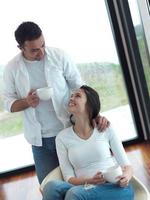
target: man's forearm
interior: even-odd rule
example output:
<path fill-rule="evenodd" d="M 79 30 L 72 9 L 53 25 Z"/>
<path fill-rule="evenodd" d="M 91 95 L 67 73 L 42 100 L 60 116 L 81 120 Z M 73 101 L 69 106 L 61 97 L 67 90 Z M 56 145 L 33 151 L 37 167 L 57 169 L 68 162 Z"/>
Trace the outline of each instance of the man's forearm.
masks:
<path fill-rule="evenodd" d="M 12 104 L 11 108 L 11 112 L 17 112 L 22 111 L 28 108 L 29 107 L 30 107 L 26 99 L 27 98 L 23 99 L 17 100 Z"/>

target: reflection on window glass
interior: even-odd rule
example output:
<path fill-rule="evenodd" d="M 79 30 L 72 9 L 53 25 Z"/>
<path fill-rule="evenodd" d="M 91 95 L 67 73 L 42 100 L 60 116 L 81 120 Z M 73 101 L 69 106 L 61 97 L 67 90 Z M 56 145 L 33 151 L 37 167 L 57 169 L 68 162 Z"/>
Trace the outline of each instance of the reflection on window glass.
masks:
<path fill-rule="evenodd" d="M 139 8 L 138 7 L 137 0 L 130 0 L 128 1 L 129 3 L 130 9 L 133 22 L 135 31 L 138 44 L 140 53 L 144 71 L 149 93 L 149 97 L 150 95 L 150 58 L 148 52 L 147 44 L 146 42 L 144 30 L 143 25 L 140 18 Z"/>
<path fill-rule="evenodd" d="M 142 30 L 139 32 L 138 33 L 137 29 L 134 30 L 136 30 L 136 34 L 139 48 L 142 61 L 144 69 L 145 76 L 147 83 L 149 94 L 150 97 L 150 62 L 148 53 L 145 39 L 145 35 L 144 34 L 142 25 L 141 25 L 138 27 Z"/>

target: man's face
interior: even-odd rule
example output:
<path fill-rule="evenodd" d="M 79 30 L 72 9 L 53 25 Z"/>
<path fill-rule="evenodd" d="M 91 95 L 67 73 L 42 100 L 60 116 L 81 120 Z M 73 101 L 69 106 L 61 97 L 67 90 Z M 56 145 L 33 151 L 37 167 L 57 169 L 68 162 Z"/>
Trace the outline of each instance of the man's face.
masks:
<path fill-rule="evenodd" d="M 40 36 L 40 37 L 34 40 L 30 41 L 25 41 L 24 45 L 22 45 L 24 46 L 20 48 L 22 52 L 24 57 L 28 60 L 34 61 L 36 60 L 40 61 L 42 58 L 43 60 L 43 58 L 45 54 L 45 41 L 43 35 Z"/>

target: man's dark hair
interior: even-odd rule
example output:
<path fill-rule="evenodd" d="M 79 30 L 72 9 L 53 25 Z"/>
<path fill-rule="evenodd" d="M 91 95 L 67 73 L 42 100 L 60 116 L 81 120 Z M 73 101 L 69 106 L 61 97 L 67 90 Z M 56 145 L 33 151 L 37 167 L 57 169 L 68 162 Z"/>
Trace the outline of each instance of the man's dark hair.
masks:
<path fill-rule="evenodd" d="M 24 22 L 19 25 L 15 32 L 15 38 L 21 48 L 24 45 L 25 41 L 31 41 L 36 39 L 40 37 L 42 33 L 42 31 L 38 25 L 33 22 L 27 21 L 28 22 Z"/>
<path fill-rule="evenodd" d="M 101 105 L 99 95 L 94 89 L 86 85 L 84 85 L 79 88 L 82 89 L 83 89 L 86 95 L 87 99 L 87 103 L 86 103 L 89 115 L 89 119 L 91 124 L 91 126 L 93 126 L 93 122 L 92 124 L 93 119 L 95 119 L 98 115 L 100 111 Z M 73 115 L 71 115 L 70 118 L 71 123 L 74 124 L 74 122 L 72 120 Z"/>

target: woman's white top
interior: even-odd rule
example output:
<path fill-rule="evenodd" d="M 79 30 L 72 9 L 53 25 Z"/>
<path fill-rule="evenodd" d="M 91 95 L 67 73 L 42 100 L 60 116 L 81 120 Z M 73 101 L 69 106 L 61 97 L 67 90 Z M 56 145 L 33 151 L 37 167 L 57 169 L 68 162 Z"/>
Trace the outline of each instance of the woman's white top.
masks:
<path fill-rule="evenodd" d="M 74 132 L 72 127 L 70 127 L 65 129 L 58 134 L 56 138 L 56 147 L 60 165 L 60 167 L 64 178 L 67 182 L 69 178 L 74 177 L 91 177 L 95 175 L 99 171 L 103 171 L 110 167 L 114 166 L 117 162 L 121 166 L 130 165 L 130 163 L 121 142 L 111 127 L 106 129 L 107 130 L 101 133 L 95 128 L 91 136 L 87 140 L 82 139 Z"/>

